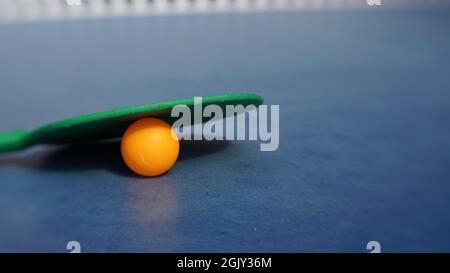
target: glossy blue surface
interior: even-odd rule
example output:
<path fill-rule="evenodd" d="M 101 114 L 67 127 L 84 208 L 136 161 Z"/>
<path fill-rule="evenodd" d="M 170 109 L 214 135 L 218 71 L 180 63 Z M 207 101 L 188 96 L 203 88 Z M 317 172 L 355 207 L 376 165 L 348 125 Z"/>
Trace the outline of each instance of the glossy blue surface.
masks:
<path fill-rule="evenodd" d="M 5 25 L 0 26 L 0 130 L 31 128 L 52 120 L 121 106 L 230 91 L 255 91 L 264 96 L 266 104 L 280 104 L 280 149 L 275 152 L 260 152 L 258 142 L 217 142 L 183 143 L 180 159 L 168 174 L 154 179 L 142 179 L 131 175 L 121 162 L 117 143 L 76 147 L 37 147 L 25 152 L 0 156 L 0 251 L 65 251 L 67 241 L 78 240 L 84 252 L 124 251 L 153 252 L 279 252 L 366 252 L 366 242 L 378 240 L 384 252 L 411 251 L 450 251 L 450 62 L 450 13 L 446 11 L 380 11 L 282 13 L 154 17 Z"/>

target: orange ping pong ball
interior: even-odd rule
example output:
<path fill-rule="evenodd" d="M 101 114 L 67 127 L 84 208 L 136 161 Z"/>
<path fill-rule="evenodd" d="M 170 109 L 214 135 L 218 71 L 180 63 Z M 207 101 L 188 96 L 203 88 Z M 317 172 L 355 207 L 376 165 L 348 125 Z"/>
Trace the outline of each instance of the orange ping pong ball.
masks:
<path fill-rule="evenodd" d="M 158 176 L 168 171 L 173 166 L 177 159 L 179 152 L 179 141 L 174 131 L 170 125 L 163 121 L 155 118 L 145 118 L 135 122 L 129 126 L 122 137 L 121 146 L 121 151 L 122 157 L 128 167 L 137 174 L 144 176 Z"/>

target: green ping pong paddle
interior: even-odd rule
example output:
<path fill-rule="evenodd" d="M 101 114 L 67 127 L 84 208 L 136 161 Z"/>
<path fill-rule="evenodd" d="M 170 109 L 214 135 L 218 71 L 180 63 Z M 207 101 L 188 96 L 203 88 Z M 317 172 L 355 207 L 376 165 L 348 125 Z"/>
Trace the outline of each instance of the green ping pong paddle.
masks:
<path fill-rule="evenodd" d="M 131 123 L 137 120 L 148 117 L 152 117 L 160 119 L 172 124 L 177 118 L 171 117 L 171 109 L 177 105 L 184 105 L 189 106 L 193 115 L 194 103 L 194 97 L 191 98 L 174 100 L 158 103 L 133 106 L 121 108 L 78 116 L 50 123 L 41 127 L 31 131 L 21 130 L 16 130 L 0 133 L 0 152 L 14 151 L 21 150 L 36 144 L 66 144 L 120 137 Z M 241 105 L 245 106 L 252 105 L 258 106 L 263 103 L 263 98 L 257 94 L 247 93 L 233 93 L 202 97 L 202 103 L 203 107 L 213 104 L 218 105 L 222 108 L 225 114 L 225 105 Z"/>

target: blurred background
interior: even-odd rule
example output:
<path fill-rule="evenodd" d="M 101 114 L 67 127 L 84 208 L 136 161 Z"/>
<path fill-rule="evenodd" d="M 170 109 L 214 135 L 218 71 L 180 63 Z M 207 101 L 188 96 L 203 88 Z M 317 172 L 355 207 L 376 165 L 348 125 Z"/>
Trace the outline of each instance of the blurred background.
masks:
<path fill-rule="evenodd" d="M 419 0 L 1 0 L 0 5 L 0 21 L 7 22 L 35 20 L 46 20 L 103 17 L 139 15 L 160 15 L 194 13 L 248 12 L 320 9 L 334 10 L 339 9 L 350 9 L 365 8 L 373 6 L 393 8 L 400 8 L 404 7 L 413 8 L 448 7 L 448 0 L 431 0 L 427 1 Z"/>

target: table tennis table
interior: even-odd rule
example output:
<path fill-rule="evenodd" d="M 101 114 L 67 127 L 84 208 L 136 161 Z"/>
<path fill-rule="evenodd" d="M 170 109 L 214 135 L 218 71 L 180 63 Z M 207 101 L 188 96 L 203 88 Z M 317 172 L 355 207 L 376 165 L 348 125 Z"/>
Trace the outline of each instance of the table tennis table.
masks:
<path fill-rule="evenodd" d="M 53 120 L 123 106 L 228 92 L 256 92 L 264 97 L 264 104 L 280 106 L 280 146 L 275 152 L 261 152 L 258 141 L 198 141 L 182 143 L 178 162 L 166 175 L 150 179 L 134 176 L 123 164 L 116 141 L 68 146 L 38 146 L 19 153 L 0 154 L 0 252 L 66 252 L 67 241 L 78 241 L 83 252 L 367 252 L 368 241 L 379 241 L 382 252 L 450 252 L 450 62 L 450 10 L 446 8 L 374 8 L 359 9 L 234 12 L 148 16 L 136 16 L 0 23 L 0 131 L 35 127 Z"/>

